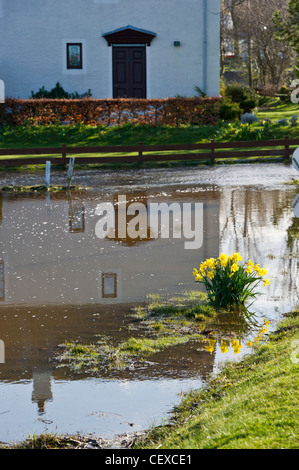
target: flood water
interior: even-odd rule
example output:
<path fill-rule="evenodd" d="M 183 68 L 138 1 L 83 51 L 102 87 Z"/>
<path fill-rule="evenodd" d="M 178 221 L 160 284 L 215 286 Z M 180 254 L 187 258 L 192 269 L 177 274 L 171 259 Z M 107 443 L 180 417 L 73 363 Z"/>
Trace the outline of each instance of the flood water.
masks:
<path fill-rule="evenodd" d="M 165 297 L 200 288 L 192 276 L 192 270 L 208 257 L 217 257 L 222 251 L 231 254 L 235 251 L 267 268 L 271 284 L 263 289 L 252 307 L 258 321 L 270 320 L 270 332 L 285 313 L 298 304 L 299 223 L 292 206 L 299 192 L 298 187 L 285 184 L 299 175 L 292 165 L 280 163 L 187 168 L 110 171 L 85 170 L 75 171 L 72 183 L 91 188 L 83 192 L 36 194 L 0 194 L 0 340 L 4 350 L 0 370 L 0 441 L 6 443 L 19 441 L 27 436 L 44 432 L 63 433 L 93 433 L 98 436 L 111 437 L 117 434 L 143 430 L 167 417 L 173 406 L 179 401 L 181 392 L 202 387 L 225 360 L 239 360 L 251 350 L 244 345 L 239 355 L 230 350 L 224 355 L 217 344 L 212 353 L 193 344 L 175 347 L 152 357 L 152 365 L 134 370 L 101 372 L 97 374 L 77 373 L 58 367 L 53 358 L 65 340 L 93 343 L 101 336 L 120 340 L 127 335 L 133 307 L 144 304 L 151 293 Z M 96 228 L 100 218 L 98 207 L 104 203 L 115 209 L 116 228 L 120 229 L 117 215 L 120 211 L 119 196 L 125 197 L 128 205 L 139 202 L 150 212 L 153 203 L 176 203 L 176 209 L 189 206 L 194 213 L 195 204 L 202 204 L 202 247 L 195 249 L 186 249 L 184 236 L 154 237 L 150 234 L 138 239 L 117 234 L 114 238 L 100 238 Z M 43 184 L 43 172 L 29 173 L 0 173 L 0 186 Z M 66 173 L 53 171 L 50 182 L 56 185 L 65 184 Z"/>

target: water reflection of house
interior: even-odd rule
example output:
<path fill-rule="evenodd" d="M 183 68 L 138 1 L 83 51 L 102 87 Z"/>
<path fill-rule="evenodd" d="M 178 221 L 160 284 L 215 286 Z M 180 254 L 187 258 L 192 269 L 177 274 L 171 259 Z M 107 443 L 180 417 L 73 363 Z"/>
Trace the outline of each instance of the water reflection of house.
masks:
<path fill-rule="evenodd" d="M 52 375 L 52 370 L 45 371 L 37 371 L 33 372 L 33 376 L 32 378 L 33 382 L 32 401 L 37 403 L 39 413 L 43 413 L 45 410 L 45 406 L 46 402 L 51 401 L 53 397 L 51 385 Z"/>
<path fill-rule="evenodd" d="M 129 314 L 135 305 L 143 303 L 149 293 L 177 293 L 183 290 L 196 288 L 191 270 L 204 258 L 218 254 L 219 193 L 211 191 L 207 193 L 168 195 L 166 201 L 189 202 L 199 202 L 204 204 L 204 243 L 200 250 L 184 250 L 184 240 L 144 239 L 132 244 L 112 239 L 98 239 L 95 234 L 95 224 L 97 220 L 95 209 L 100 200 L 89 196 L 82 200 L 73 196 L 72 200 L 51 194 L 47 201 L 41 196 L 28 197 L 3 195 L 3 221 L 0 227 L 0 241 L 2 261 L 0 275 L 3 279 L 3 295 L 0 304 L 0 335 L 5 344 L 6 359 L 1 371 L 6 380 L 31 379 L 34 372 L 33 400 L 37 402 L 42 413 L 43 400 L 50 400 L 49 378 L 53 372 L 56 379 L 66 378 L 65 371 L 58 369 L 49 372 L 49 360 L 62 342 L 79 338 L 83 342 L 90 342 L 99 334 L 112 336 L 132 320 Z M 193 373 L 206 375 L 213 369 L 213 357 L 204 351 L 201 360 L 199 352 L 195 352 L 191 362 L 182 362 L 182 369 L 173 364 L 172 376 L 179 375 L 185 376 L 189 367 Z M 150 196 L 150 201 L 161 201 L 163 197 L 136 194 L 128 196 L 128 201 L 139 200 L 147 206 Z M 170 371 L 161 365 L 160 374 L 166 374 Z M 145 372 L 149 378 L 152 373 L 150 369 Z"/>
<path fill-rule="evenodd" d="M 119 202 L 118 195 L 114 195 L 113 200 L 113 204 L 115 212 L 115 220 L 116 224 L 115 229 L 115 240 L 123 244 L 132 246 L 137 244 L 151 240 L 150 231 L 150 227 L 146 226 L 142 237 L 131 238 L 128 234 L 127 227 L 129 223 L 135 216 L 131 214 L 126 217 L 127 220 L 125 234 L 121 235 L 122 229 L 118 224 L 119 222 L 119 212 L 124 210 L 124 206 L 126 211 L 130 205 L 134 204 L 137 202 L 143 205 L 148 210 L 148 200 L 147 195 L 143 192 L 137 192 L 133 194 L 126 195 L 125 202 Z"/>
<path fill-rule="evenodd" d="M 106 303 L 107 298 L 116 302 L 131 302 L 142 301 L 147 294 L 178 290 L 178 285 L 194 288 L 192 269 L 206 257 L 218 255 L 218 235 L 219 207 L 217 195 L 209 193 L 209 197 L 184 195 L 167 197 L 167 202 L 200 202 L 204 204 L 204 234 L 203 246 L 197 250 L 185 250 L 184 239 L 143 238 L 132 241 L 128 238 L 98 239 L 95 233 L 96 216 L 95 209 L 99 200 L 76 200 L 74 197 L 72 202 L 51 195 L 51 204 L 46 208 L 44 198 L 22 198 L 6 196 L 3 200 L 3 222 L 0 229 L 2 256 L 3 287 L 5 282 L 5 304 L 13 305 L 26 303 L 30 305 L 50 304 L 55 305 Z M 139 194 L 136 199 L 147 207 L 148 199 L 146 195 Z M 163 200 L 152 196 L 151 202 Z M 128 197 L 128 202 L 136 198 Z M 114 290 L 107 294 L 107 289 Z"/>

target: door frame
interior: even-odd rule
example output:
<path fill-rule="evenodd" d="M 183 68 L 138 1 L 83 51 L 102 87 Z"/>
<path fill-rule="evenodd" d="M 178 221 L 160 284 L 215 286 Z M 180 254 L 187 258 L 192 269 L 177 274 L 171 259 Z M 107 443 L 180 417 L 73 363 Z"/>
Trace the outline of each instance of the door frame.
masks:
<path fill-rule="evenodd" d="M 145 85 L 144 83 L 145 89 L 145 99 L 149 98 L 148 97 L 148 66 L 147 61 L 148 63 L 147 56 L 147 49 L 148 49 L 145 44 L 113 44 L 111 48 L 111 64 L 112 84 L 111 96 L 114 98 L 114 89 L 115 91 L 114 82 L 114 66 L 113 55 L 115 48 L 125 47 L 127 48 L 140 47 L 144 48 L 145 60 L 145 65 L 144 63 L 145 69 Z"/>
<path fill-rule="evenodd" d="M 145 85 L 146 89 L 146 98 L 151 98 L 150 85 L 150 48 L 152 41 L 156 38 L 156 34 L 157 33 L 129 25 L 125 26 L 101 35 L 106 41 L 109 49 L 110 46 L 111 51 L 108 55 L 108 88 L 110 97 L 114 97 L 113 82 L 113 52 L 112 50 L 113 46 L 119 46 L 123 45 L 124 47 L 145 46 L 145 64 L 146 70 L 145 77 L 146 81 Z"/>

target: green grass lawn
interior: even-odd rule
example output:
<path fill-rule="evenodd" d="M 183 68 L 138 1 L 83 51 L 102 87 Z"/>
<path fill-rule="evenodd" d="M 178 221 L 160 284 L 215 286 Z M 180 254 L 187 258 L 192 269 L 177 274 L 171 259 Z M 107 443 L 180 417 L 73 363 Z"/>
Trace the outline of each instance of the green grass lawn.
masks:
<path fill-rule="evenodd" d="M 290 119 L 293 115 L 297 115 L 299 118 L 299 106 L 298 104 L 288 103 L 281 103 L 279 100 L 278 102 L 273 104 L 269 109 L 262 109 L 257 112 L 257 116 L 261 119 L 269 118 L 270 119 L 275 121 L 276 120 L 280 120 L 284 118 Z"/>

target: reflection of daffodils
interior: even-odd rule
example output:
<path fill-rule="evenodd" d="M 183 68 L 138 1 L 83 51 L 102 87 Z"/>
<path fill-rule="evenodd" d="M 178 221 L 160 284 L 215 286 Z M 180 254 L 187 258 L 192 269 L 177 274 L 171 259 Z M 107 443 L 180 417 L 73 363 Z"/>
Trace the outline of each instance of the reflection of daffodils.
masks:
<path fill-rule="evenodd" d="M 242 349 L 242 344 L 236 339 L 234 339 L 230 341 L 226 339 L 222 339 L 220 343 L 220 350 L 223 354 L 227 354 L 228 351 L 230 346 L 232 347 L 235 354 L 239 354 L 241 349 Z M 207 340 L 208 344 L 209 345 L 205 346 L 206 351 L 210 352 L 212 354 L 215 349 L 216 344 L 216 340 L 215 338 L 211 338 Z"/>
<path fill-rule="evenodd" d="M 243 347 L 240 340 L 235 338 L 231 340 L 227 339 L 221 339 L 219 346 L 221 353 L 226 354 L 229 352 L 229 348 L 231 347 L 235 355 L 240 354 L 241 350 Z M 268 330 L 270 324 L 268 320 L 264 320 L 264 324 L 260 328 L 257 335 L 253 341 L 248 341 L 247 344 L 248 347 L 252 347 L 253 345 L 257 344 L 261 341 L 262 337 Z M 211 354 L 214 352 L 217 342 L 215 336 L 210 338 L 203 341 L 208 343 L 205 347 L 206 351 L 210 352 Z"/>
<path fill-rule="evenodd" d="M 235 354 L 239 354 L 241 349 L 242 349 L 242 345 L 239 341 L 234 339 L 233 341 L 232 339 L 231 345 L 233 349 Z"/>
<path fill-rule="evenodd" d="M 270 324 L 269 320 L 264 320 L 264 325 L 259 329 L 258 334 L 254 340 L 253 342 L 248 340 L 247 345 L 250 347 L 254 345 L 254 344 L 258 344 L 261 340 L 263 335 L 267 332 Z"/>
<path fill-rule="evenodd" d="M 214 339 L 209 339 L 208 342 L 209 343 L 206 347 L 206 350 L 212 354 L 215 348 L 216 342 L 216 340 Z"/>
<path fill-rule="evenodd" d="M 248 297 L 255 297 L 254 289 L 259 282 L 263 282 L 265 286 L 270 284 L 269 278 L 264 279 L 267 273 L 267 268 L 261 268 L 259 264 L 255 264 L 250 258 L 247 263 L 239 264 L 242 260 L 242 256 L 238 253 L 234 253 L 230 256 L 225 253 L 221 253 L 217 259 L 210 258 L 201 263 L 199 269 L 194 268 L 193 273 L 196 282 L 200 282 L 205 285 L 209 299 L 219 306 L 224 307 L 232 305 L 244 305 Z"/>
<path fill-rule="evenodd" d="M 230 344 L 228 340 L 223 340 L 220 345 L 220 351 L 225 354 L 227 354 L 228 350 L 229 350 L 229 346 Z"/>

